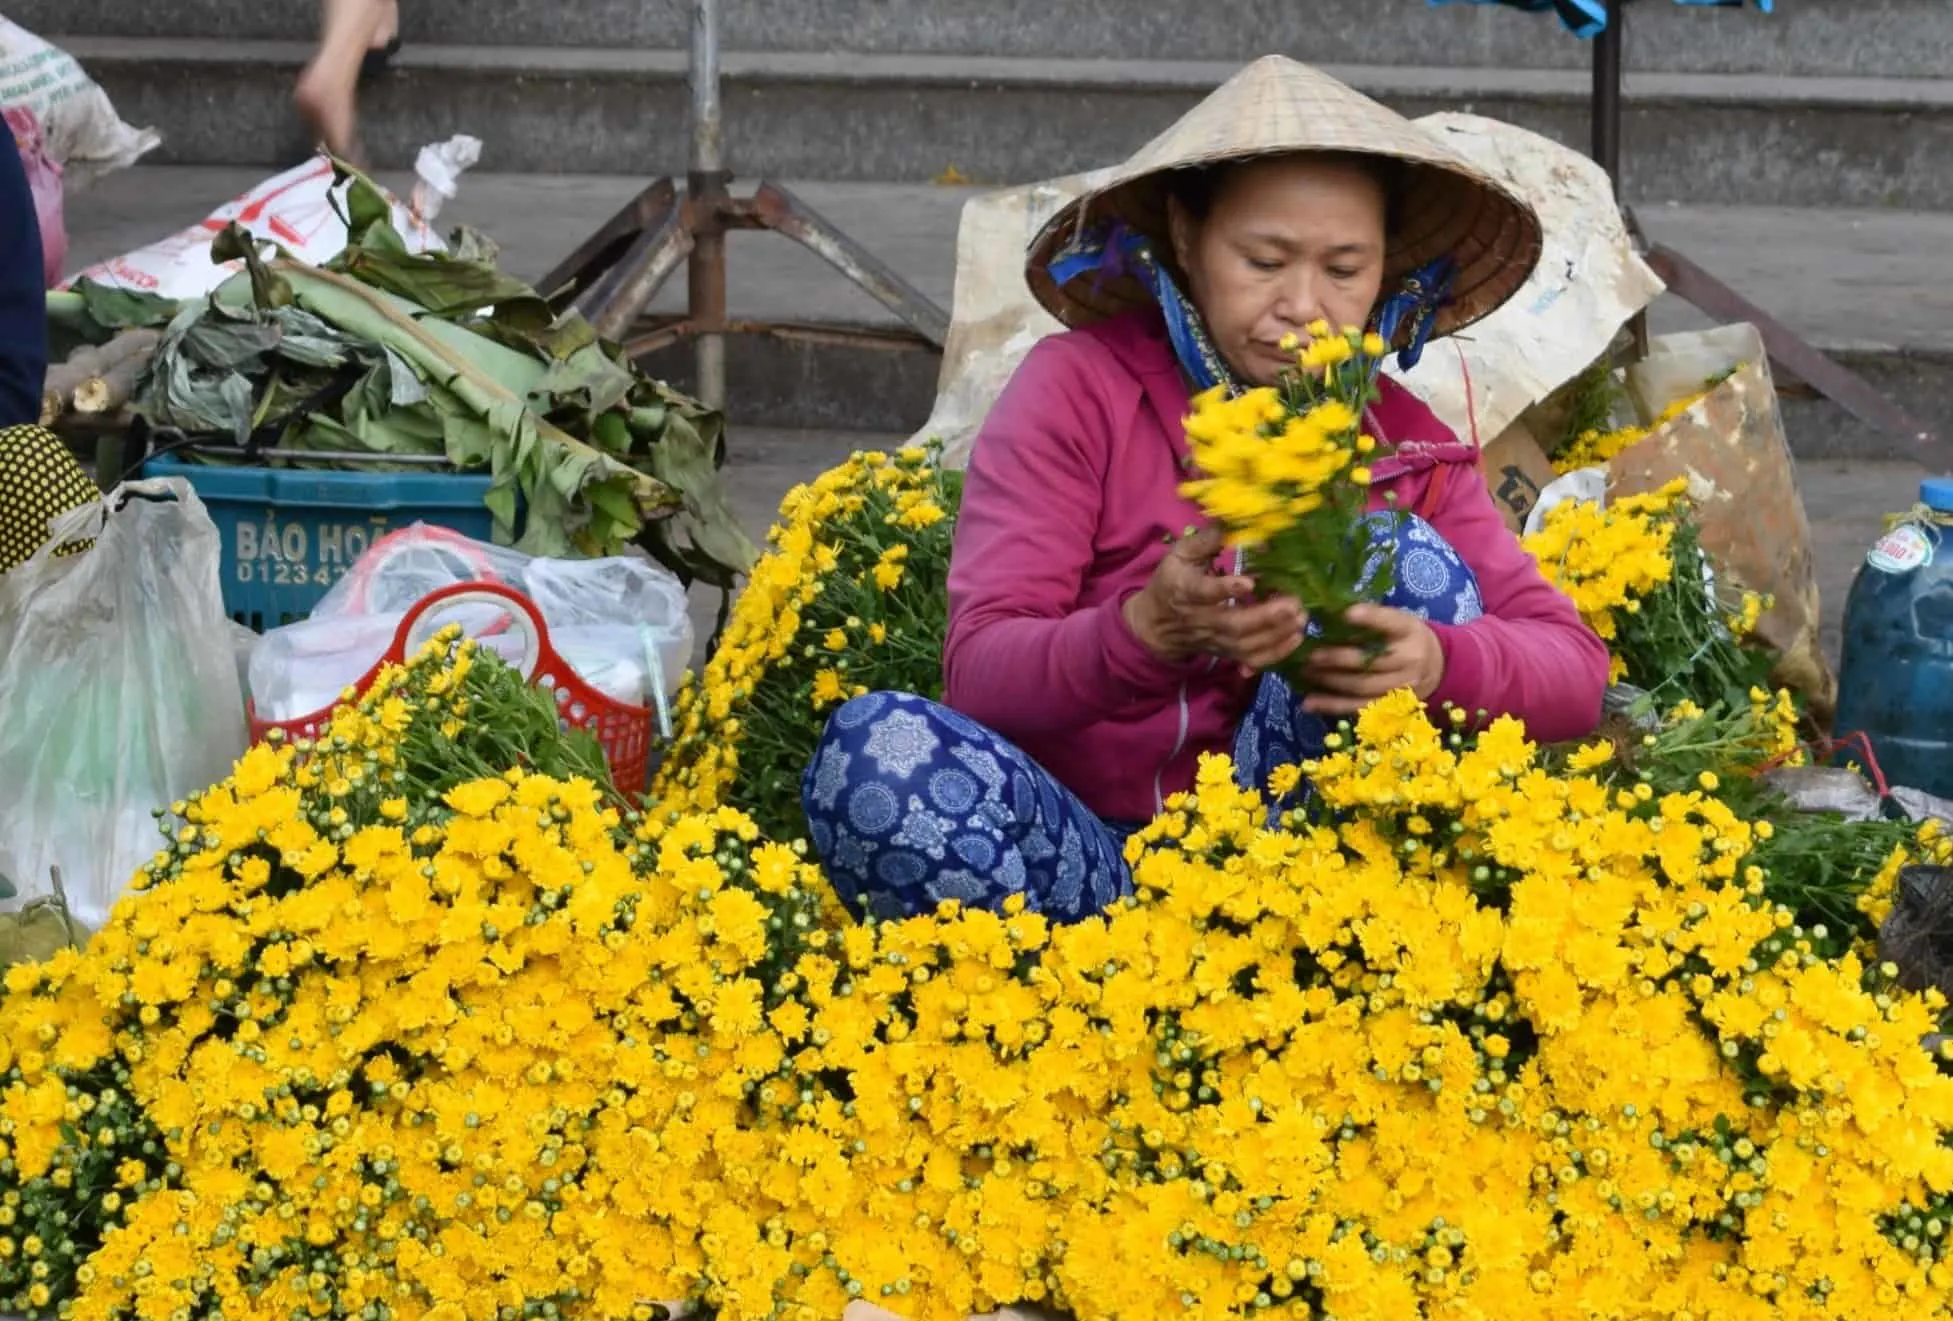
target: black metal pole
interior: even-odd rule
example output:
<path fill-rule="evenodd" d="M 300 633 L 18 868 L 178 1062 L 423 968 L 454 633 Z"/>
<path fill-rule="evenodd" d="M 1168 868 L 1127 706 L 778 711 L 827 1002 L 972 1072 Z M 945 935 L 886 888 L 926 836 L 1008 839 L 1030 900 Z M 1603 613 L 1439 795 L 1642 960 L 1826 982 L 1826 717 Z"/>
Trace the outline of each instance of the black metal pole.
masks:
<path fill-rule="evenodd" d="M 1605 29 L 1595 38 L 1593 60 L 1592 155 L 1605 171 L 1619 196 L 1620 189 L 1621 99 L 1622 95 L 1625 0 L 1607 0 Z"/>

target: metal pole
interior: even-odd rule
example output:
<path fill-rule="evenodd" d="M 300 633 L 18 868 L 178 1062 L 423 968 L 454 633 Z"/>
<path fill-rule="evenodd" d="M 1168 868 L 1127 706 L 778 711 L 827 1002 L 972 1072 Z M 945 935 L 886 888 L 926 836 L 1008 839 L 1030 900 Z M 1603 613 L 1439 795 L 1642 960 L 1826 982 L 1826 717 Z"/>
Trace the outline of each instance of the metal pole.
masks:
<path fill-rule="evenodd" d="M 728 195 L 724 157 L 722 104 L 720 95 L 719 0 L 693 0 L 689 76 L 691 97 L 692 137 L 687 185 L 694 241 L 688 267 L 688 306 L 693 323 L 704 328 L 696 343 L 696 395 L 709 407 L 723 409 L 726 395 L 724 327 L 726 314 L 724 205 Z"/>
<path fill-rule="evenodd" d="M 1606 0 L 1606 26 L 1595 40 L 1593 61 L 1592 156 L 1607 174 L 1618 197 L 1620 192 L 1621 101 L 1624 33 L 1624 0 Z"/>
<path fill-rule="evenodd" d="M 1604 29 L 1594 40 L 1591 121 L 1593 159 L 1602 167 L 1629 229 L 1631 242 L 1637 238 L 1635 221 L 1622 198 L 1621 163 L 1621 131 L 1625 0 L 1606 0 Z M 1647 317 L 1644 309 L 1632 318 L 1629 325 L 1635 360 L 1646 359 L 1648 348 Z"/>

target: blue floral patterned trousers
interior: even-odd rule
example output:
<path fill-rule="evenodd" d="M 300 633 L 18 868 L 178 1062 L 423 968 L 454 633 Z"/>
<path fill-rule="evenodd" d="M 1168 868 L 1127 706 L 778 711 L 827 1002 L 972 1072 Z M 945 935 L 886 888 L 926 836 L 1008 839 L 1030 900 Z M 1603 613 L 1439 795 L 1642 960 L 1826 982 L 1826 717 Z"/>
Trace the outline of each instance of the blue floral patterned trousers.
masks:
<path fill-rule="evenodd" d="M 1104 821 L 1009 740 L 947 707 L 913 694 L 882 692 L 855 698 L 835 710 L 802 780 L 802 795 L 811 841 L 838 893 L 859 910 L 887 918 L 923 913 L 950 899 L 992 909 L 1014 894 L 1055 921 L 1077 921 L 1099 912 L 1132 889 L 1123 845 L 1140 824 Z M 1458 553 L 1422 519 L 1373 515 L 1373 537 L 1392 536 L 1397 544 L 1394 583 L 1381 602 L 1441 623 L 1464 624 L 1483 613 L 1477 581 Z M 1322 719 L 1304 710 L 1285 679 L 1265 674 L 1234 739 L 1233 758 L 1240 783 L 1265 789 L 1272 771 L 1320 756 L 1327 730 Z"/>

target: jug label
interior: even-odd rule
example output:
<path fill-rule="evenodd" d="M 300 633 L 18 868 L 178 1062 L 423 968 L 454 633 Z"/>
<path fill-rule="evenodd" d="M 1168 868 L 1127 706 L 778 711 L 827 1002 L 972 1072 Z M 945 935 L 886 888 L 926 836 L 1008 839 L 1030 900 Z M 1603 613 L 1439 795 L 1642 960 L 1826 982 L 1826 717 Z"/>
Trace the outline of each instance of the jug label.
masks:
<path fill-rule="evenodd" d="M 1871 568 L 1890 573 L 1904 573 L 1930 564 L 1933 558 L 1934 548 L 1924 531 L 1915 525 L 1906 524 L 1893 529 L 1878 540 L 1867 556 L 1866 562 Z"/>

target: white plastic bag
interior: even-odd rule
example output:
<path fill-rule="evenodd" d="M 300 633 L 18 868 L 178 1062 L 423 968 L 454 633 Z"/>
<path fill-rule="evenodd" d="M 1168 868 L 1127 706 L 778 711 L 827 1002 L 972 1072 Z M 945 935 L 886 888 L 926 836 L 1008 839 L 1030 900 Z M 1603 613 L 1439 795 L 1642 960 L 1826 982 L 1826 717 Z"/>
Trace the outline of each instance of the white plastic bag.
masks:
<path fill-rule="evenodd" d="M 495 583 L 528 597 L 543 618 L 551 647 L 585 682 L 618 702 L 658 708 L 661 732 L 668 732 L 668 706 L 689 663 L 695 638 L 685 591 L 674 575 L 651 561 L 625 557 L 580 561 L 538 558 L 418 523 L 376 541 L 321 600 L 307 620 L 268 631 L 252 653 L 248 690 L 260 721 L 294 722 L 328 709 L 384 657 L 408 612 L 428 595 L 447 587 L 467 583 Z M 482 645 L 498 652 L 515 640 L 497 632 L 506 617 L 502 608 L 487 605 L 442 609 L 441 622 L 459 624 Z"/>
<path fill-rule="evenodd" d="M 45 131 L 49 157 L 56 163 L 84 174 L 102 173 L 130 165 L 160 144 L 160 137 L 154 130 L 134 128 L 121 120 L 108 97 L 70 55 L 9 20 L 0 17 L 0 109 L 23 108 L 32 112 Z"/>
<path fill-rule="evenodd" d="M 0 869 L 20 892 L 15 904 L 50 893 L 50 868 L 58 865 L 73 914 L 88 928 L 98 928 L 138 867 L 162 846 L 154 813 L 222 779 L 248 745 L 245 709 L 218 577 L 220 535 L 193 490 L 180 479 L 127 484 L 109 498 L 56 519 L 49 543 L 27 562 L 0 576 Z M 54 555 L 56 548 L 93 539 L 93 547 L 68 556 Z"/>
<path fill-rule="evenodd" d="M 1542 488 L 1536 502 L 1526 518 L 1523 530 L 1525 536 L 1535 536 L 1543 527 L 1547 515 L 1560 504 L 1571 502 L 1592 504 L 1604 508 L 1607 502 L 1608 470 L 1603 466 L 1592 466 L 1571 471 L 1560 476 Z"/>
<path fill-rule="evenodd" d="M 209 251 L 213 239 L 234 221 L 259 239 L 279 244 L 302 262 L 318 266 L 341 254 L 347 242 L 344 195 L 349 184 L 334 185 L 334 166 L 328 158 L 320 156 L 264 182 L 220 207 L 203 220 L 171 236 L 80 271 L 67 282 L 85 279 L 177 299 L 195 298 L 216 289 L 242 267 L 242 262 L 212 263 Z M 453 196 L 457 177 L 479 158 L 480 141 L 461 136 L 423 149 L 417 167 L 418 177 L 411 206 L 388 194 L 392 222 L 411 252 L 440 251 L 445 245 L 432 227 L 442 203 Z"/>

